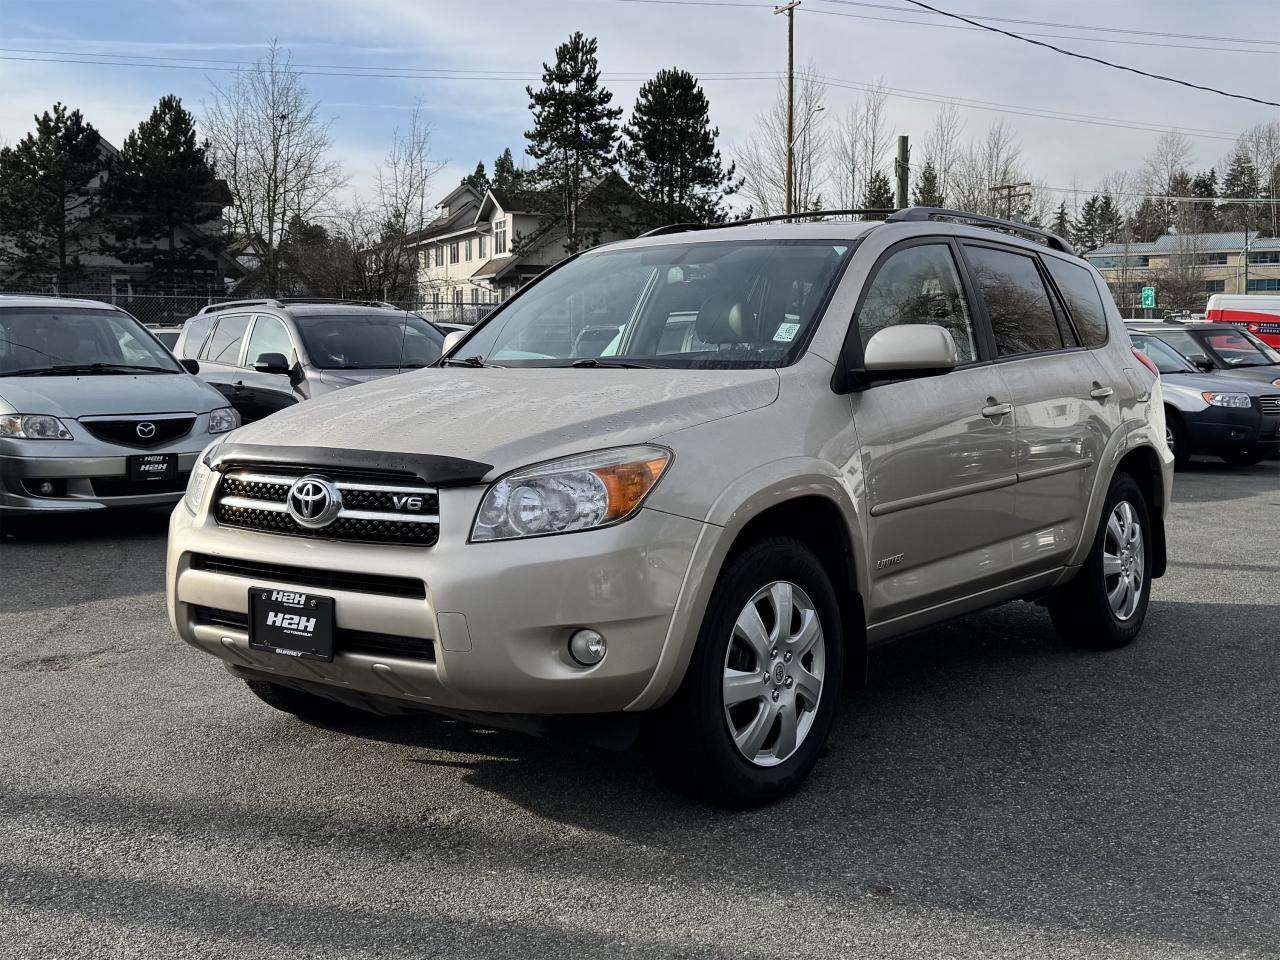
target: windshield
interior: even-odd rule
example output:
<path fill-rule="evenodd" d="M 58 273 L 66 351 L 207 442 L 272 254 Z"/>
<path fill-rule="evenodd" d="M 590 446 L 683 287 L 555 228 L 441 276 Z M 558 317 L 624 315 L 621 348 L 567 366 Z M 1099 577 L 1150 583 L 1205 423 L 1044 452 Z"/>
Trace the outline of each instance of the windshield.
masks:
<path fill-rule="evenodd" d="M 1133 334 L 1132 339 L 1135 348 L 1139 350 L 1155 363 L 1161 374 L 1197 372 L 1177 351 L 1156 337 Z"/>
<path fill-rule="evenodd" d="M 707 241 L 594 252 L 562 267 L 495 314 L 452 355 L 451 360 L 479 359 L 503 366 L 655 366 L 713 368 L 777 367 L 793 361 L 850 254 L 851 244 L 814 241 Z"/>
<path fill-rule="evenodd" d="M 1271 365 L 1280 362 L 1280 355 L 1262 342 L 1242 331 L 1228 328 L 1220 331 L 1197 331 L 1197 338 L 1227 366 L 1235 367 Z"/>
<path fill-rule="evenodd" d="M 132 317 L 120 311 L 51 306 L 0 308 L 0 376 L 29 375 L 53 375 L 179 373 L 183 371 L 171 355 Z"/>
<path fill-rule="evenodd" d="M 388 312 L 384 314 L 309 315 L 295 316 L 295 321 L 313 365 L 321 369 L 380 369 L 424 367 L 435 363 L 441 356 L 444 335 L 426 320 L 414 314 Z"/>

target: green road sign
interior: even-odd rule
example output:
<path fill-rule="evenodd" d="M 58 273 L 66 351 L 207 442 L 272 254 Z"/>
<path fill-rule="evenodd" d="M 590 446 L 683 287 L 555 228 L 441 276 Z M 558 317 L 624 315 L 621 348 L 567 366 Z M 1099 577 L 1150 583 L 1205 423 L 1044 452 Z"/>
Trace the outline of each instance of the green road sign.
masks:
<path fill-rule="evenodd" d="M 1148 309 L 1155 308 L 1156 304 L 1156 292 L 1154 287 L 1148 286 L 1141 289 L 1141 304 L 1144 309 Z"/>

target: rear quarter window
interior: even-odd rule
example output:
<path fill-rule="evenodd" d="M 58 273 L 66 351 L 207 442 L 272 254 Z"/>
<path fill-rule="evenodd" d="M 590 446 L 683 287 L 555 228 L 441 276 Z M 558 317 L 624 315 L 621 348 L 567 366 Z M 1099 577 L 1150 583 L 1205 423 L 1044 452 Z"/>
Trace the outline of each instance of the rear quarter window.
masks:
<path fill-rule="evenodd" d="M 1043 257 L 1050 274 L 1065 299 L 1076 328 L 1085 346 L 1092 347 L 1104 344 L 1107 339 L 1107 328 L 1105 307 L 1099 290 L 1090 271 L 1085 267 L 1052 257 Z"/>

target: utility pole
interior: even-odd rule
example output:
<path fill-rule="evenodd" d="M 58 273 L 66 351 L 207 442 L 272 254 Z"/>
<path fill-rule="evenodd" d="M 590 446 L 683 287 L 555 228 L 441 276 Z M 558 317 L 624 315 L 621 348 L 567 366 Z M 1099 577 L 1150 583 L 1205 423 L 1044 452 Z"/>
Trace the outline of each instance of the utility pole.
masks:
<path fill-rule="evenodd" d="M 1002 201 L 1004 210 L 1004 219 L 1009 220 L 1015 219 L 1015 201 L 1018 201 L 1017 212 L 1018 219 L 1024 216 L 1022 203 L 1031 201 L 1031 182 L 1020 182 L 989 187 L 989 193 L 999 206 Z"/>
<path fill-rule="evenodd" d="M 896 187 L 896 208 L 905 209 L 908 205 L 908 186 L 910 149 L 908 136 L 900 135 L 897 139 L 897 155 L 895 163 Z"/>
<path fill-rule="evenodd" d="M 787 115 L 786 138 L 787 143 L 785 177 L 785 213 L 789 215 L 793 212 L 793 206 L 794 106 L 794 9 L 800 5 L 800 0 L 791 0 L 791 2 L 774 8 L 774 14 L 787 14 Z"/>

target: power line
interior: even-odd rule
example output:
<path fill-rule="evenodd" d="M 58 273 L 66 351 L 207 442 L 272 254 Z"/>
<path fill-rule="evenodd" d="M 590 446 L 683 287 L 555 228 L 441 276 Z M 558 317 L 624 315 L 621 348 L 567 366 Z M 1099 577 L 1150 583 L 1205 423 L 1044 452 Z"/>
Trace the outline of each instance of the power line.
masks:
<path fill-rule="evenodd" d="M 942 16 L 950 17 L 986 30 L 1067 56 L 1153 79 L 1207 92 L 1230 98 L 1248 101 L 1262 105 L 1280 107 L 1280 102 L 1266 100 L 1248 95 L 1233 93 L 1216 88 L 1146 71 L 1066 49 L 1035 39 L 1015 33 L 933 7 L 919 0 L 905 0 L 909 3 Z"/>

